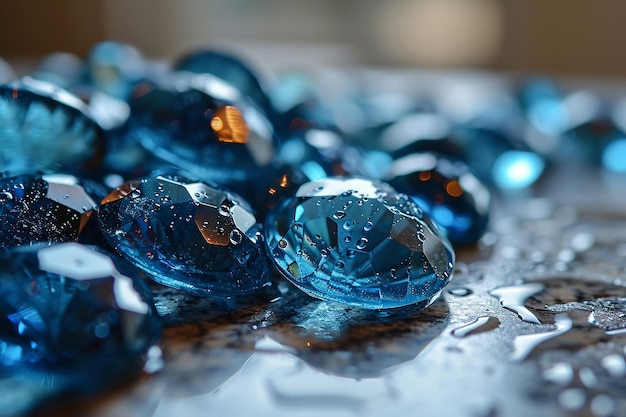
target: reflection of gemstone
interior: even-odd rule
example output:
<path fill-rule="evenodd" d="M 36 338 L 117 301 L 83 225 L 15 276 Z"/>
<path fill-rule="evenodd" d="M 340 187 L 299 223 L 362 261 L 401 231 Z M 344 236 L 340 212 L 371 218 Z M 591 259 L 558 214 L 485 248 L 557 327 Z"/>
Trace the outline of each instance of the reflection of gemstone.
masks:
<path fill-rule="evenodd" d="M 143 367 L 142 357 L 160 336 L 160 326 L 150 293 L 145 284 L 121 273 L 109 257 L 76 243 L 64 243 L 47 247 L 23 248 L 0 254 L 3 266 L 0 272 L 0 362 L 5 369 L 21 371 L 24 367 L 54 375 L 50 380 L 61 389 L 71 388 L 88 391 L 103 387 L 112 378 L 117 379 L 137 375 Z"/>
<path fill-rule="evenodd" d="M 58 169 L 59 164 L 66 170 L 85 169 L 99 157 L 98 153 L 101 149 L 102 143 L 101 129 L 87 114 L 87 107 L 78 97 L 47 82 L 26 78 L 0 86 L 0 169 Z"/>
<path fill-rule="evenodd" d="M 200 295 L 222 295 L 227 296 L 248 293 L 269 283 L 269 275 L 257 222 L 248 205 L 239 197 L 215 187 L 174 174 L 166 174 L 138 181 L 127 182 L 109 194 L 102 202 L 98 217 L 103 234 L 115 249 L 150 274 L 151 278 L 160 283 Z"/>
<path fill-rule="evenodd" d="M 75 177 L 67 175 L 52 174 L 50 175 L 22 175 L 11 177 L 0 178 L 0 246 L 5 247 L 28 245 L 37 242 L 65 242 L 77 240 L 81 232 L 85 227 L 97 206 Z"/>
<path fill-rule="evenodd" d="M 269 214 L 266 227 L 267 242 L 275 263 L 283 275 L 304 291 L 315 297 L 372 309 L 398 307 L 413 304 L 423 307 L 430 305 L 438 296 L 451 277 L 455 257 L 447 239 L 441 236 L 429 218 L 406 195 L 400 194 L 387 185 L 357 178 L 327 178 L 307 183 L 300 187 L 295 197 L 287 201 Z"/>
<path fill-rule="evenodd" d="M 162 159 L 189 172 L 201 179 L 229 185 L 257 180 L 260 170 L 269 167 L 278 144 L 269 121 L 258 108 L 242 98 L 237 90 L 216 78 L 204 74 L 176 73 L 160 86 L 145 82 L 138 86 L 129 102 L 131 111 L 128 122 L 129 136 L 139 141 L 145 149 Z"/>
<path fill-rule="evenodd" d="M 443 228 L 450 241 L 455 244 L 464 244 L 476 242 L 484 233 L 487 227 L 490 196 L 489 192 L 469 170 L 464 163 L 428 153 L 422 154 L 412 154 L 394 161 L 390 168 L 387 179 L 391 185 L 399 191 L 408 195 L 433 218 L 437 224 Z"/>

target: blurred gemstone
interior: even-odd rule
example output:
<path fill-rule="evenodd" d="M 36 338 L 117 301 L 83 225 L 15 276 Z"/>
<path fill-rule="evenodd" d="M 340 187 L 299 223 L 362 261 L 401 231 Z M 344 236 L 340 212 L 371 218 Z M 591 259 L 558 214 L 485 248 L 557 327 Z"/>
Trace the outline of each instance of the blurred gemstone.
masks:
<path fill-rule="evenodd" d="M 624 134 L 616 123 L 608 117 L 598 117 L 573 126 L 564 133 L 564 137 L 569 141 L 568 145 L 572 147 L 573 158 L 591 164 L 599 164 L 602 162 L 604 149 L 608 144 L 617 139 L 622 138 Z"/>
<path fill-rule="evenodd" d="M 494 162 L 492 170 L 493 179 L 496 185 L 503 189 L 519 189 L 528 187 L 536 182 L 544 171 L 545 164 L 542 158 L 538 155 L 532 152 L 522 151 L 506 151 L 499 156 Z"/>
<path fill-rule="evenodd" d="M 58 52 L 47 55 L 39 62 L 38 66 L 32 74 L 32 77 L 38 80 L 49 82 L 61 88 L 69 90 L 85 81 L 85 65 L 82 59 L 72 53 Z"/>
<path fill-rule="evenodd" d="M 109 41 L 105 41 L 97 44 L 93 46 L 89 54 L 88 61 L 88 67 L 90 82 L 95 89 L 113 97 L 121 99 L 125 99 L 129 96 L 136 84 L 145 78 L 147 73 L 147 65 L 140 52 L 134 47 L 128 44 Z"/>
<path fill-rule="evenodd" d="M 7 370 L 41 372 L 39 379 L 47 379 L 61 391 L 70 389 L 89 393 L 110 386 L 121 379 L 139 375 L 143 366 L 143 356 L 160 336 L 160 323 L 149 290 L 142 282 L 120 272 L 111 258 L 78 243 L 64 243 L 51 246 L 23 248 L 0 254 L 3 267 L 0 272 L 0 364 Z"/>
<path fill-rule="evenodd" d="M 608 143 L 603 152 L 602 157 L 602 163 L 604 168 L 608 171 L 618 173 L 626 173 L 626 138 L 619 138 Z"/>
<path fill-rule="evenodd" d="M 440 234 L 427 215 L 405 195 L 397 192 L 388 185 L 360 178 L 327 178 L 307 183 L 300 187 L 295 196 L 270 213 L 266 222 L 267 243 L 274 262 L 280 272 L 300 289 L 314 297 L 369 309 L 394 308 L 413 304 L 423 309 L 434 301 L 451 278 L 454 264 L 454 254 L 447 239 Z"/>
<path fill-rule="evenodd" d="M 7 247 L 30 245 L 37 242 L 43 242 L 47 243 L 76 241 L 96 210 L 96 204 L 75 177 L 61 174 L 39 175 L 35 174 L 29 175 L 28 174 L 9 177 L 0 177 L 0 247 Z"/>
<path fill-rule="evenodd" d="M 187 54 L 174 65 L 174 71 L 183 71 L 201 74 L 209 74 L 218 78 L 229 84 L 240 92 L 242 96 L 247 97 L 268 115 L 272 108 L 271 104 L 266 92 L 266 85 L 265 78 L 262 78 L 243 60 L 229 53 L 215 50 L 203 50 Z"/>
<path fill-rule="evenodd" d="M 269 272 L 263 249 L 263 243 L 256 219 L 247 203 L 237 196 L 214 186 L 173 174 L 165 174 L 141 180 L 127 182 L 109 194 L 102 202 L 98 215 L 101 230 L 108 241 L 117 251 L 149 274 L 152 279 L 159 283 L 199 295 L 229 296 L 247 293 L 269 284 Z"/>
<path fill-rule="evenodd" d="M 199 178 L 234 187 L 256 181 L 259 177 L 260 171 L 269 167 L 278 144 L 269 121 L 256 107 L 242 99 L 238 91 L 210 75 L 194 75 L 178 73 L 169 78 L 169 83 L 159 85 L 144 83 L 139 85 L 130 101 L 131 113 L 128 124 L 130 135 L 141 143 L 145 149 L 167 162 L 186 170 Z"/>
<path fill-rule="evenodd" d="M 390 168 L 386 179 L 395 189 L 410 196 L 443 230 L 450 241 L 454 244 L 469 244 L 478 241 L 485 232 L 488 222 L 490 199 L 490 193 L 470 171 L 466 165 L 460 161 L 429 153 L 412 154 L 394 161 Z"/>
<path fill-rule="evenodd" d="M 79 98 L 49 82 L 39 81 L 26 77 L 0 87 L 0 170 L 13 169 L 18 170 L 31 169 L 57 170 L 61 167 L 70 172 L 93 168 L 100 156 L 102 145 L 101 129 L 87 114 L 87 108 Z"/>

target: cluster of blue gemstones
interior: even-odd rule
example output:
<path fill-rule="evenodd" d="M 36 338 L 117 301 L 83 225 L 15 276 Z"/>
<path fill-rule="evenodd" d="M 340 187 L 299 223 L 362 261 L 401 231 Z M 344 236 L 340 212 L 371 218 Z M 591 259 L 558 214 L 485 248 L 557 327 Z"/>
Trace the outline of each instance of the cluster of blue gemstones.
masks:
<path fill-rule="evenodd" d="M 138 276 L 196 295 L 228 298 L 248 294 L 274 284 L 283 277 L 312 297 L 366 309 L 380 309 L 410 306 L 423 309 L 435 301 L 454 273 L 454 247 L 476 244 L 488 229 L 490 192 L 507 193 L 534 186 L 550 163 L 570 154 L 585 162 L 601 161 L 608 171 L 626 172 L 625 145 L 626 111 L 597 112 L 588 96 L 566 96 L 548 80 L 536 79 L 521 85 L 517 94 L 478 105 L 473 113 L 443 106 L 442 101 L 399 94 L 377 94 L 361 88 L 339 98 L 326 98 L 309 78 L 301 74 L 271 80 L 232 54 L 208 49 L 184 56 L 165 72 L 150 64 L 130 45 L 106 42 L 94 46 L 86 62 L 70 54 L 55 54 L 43 60 L 32 76 L 16 79 L 9 66 L 0 60 L 0 189 L 0 247 L 5 267 L 0 272 L 0 363 L 7 368 L 61 374 L 69 370 L 78 376 L 95 371 L 114 380 L 137 372 L 147 351 L 159 338 L 159 326 L 151 295 Z"/>

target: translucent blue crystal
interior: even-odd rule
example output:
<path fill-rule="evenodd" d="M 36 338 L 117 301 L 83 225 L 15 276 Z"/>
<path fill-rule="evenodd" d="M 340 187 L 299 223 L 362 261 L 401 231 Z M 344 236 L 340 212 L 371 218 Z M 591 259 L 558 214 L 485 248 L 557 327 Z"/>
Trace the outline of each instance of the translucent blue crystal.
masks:
<path fill-rule="evenodd" d="M 103 144 L 100 127 L 89 117 L 85 104 L 76 96 L 49 83 L 25 77 L 17 81 L 0 86 L 0 170 L 12 169 L 21 170 L 25 168 L 33 169 L 56 170 L 62 167 L 67 171 L 73 172 L 92 168 L 98 161 Z"/>
<path fill-rule="evenodd" d="M 165 161 L 188 171 L 198 178 L 232 186 L 257 181 L 260 171 L 269 167 L 278 144 L 271 125 L 260 110 L 242 98 L 237 90 L 215 78 L 205 74 L 198 75 L 177 73 L 162 84 L 143 83 L 139 85 L 130 101 L 131 113 L 128 123 L 130 135 L 141 143 L 145 149 Z"/>
<path fill-rule="evenodd" d="M 424 209 L 443 230 L 450 241 L 454 244 L 468 244 L 476 242 L 485 233 L 488 222 L 490 199 L 490 193 L 470 171 L 463 162 L 430 153 L 417 153 L 395 160 L 390 167 L 386 180 L 397 190 L 410 196 L 420 207 Z"/>
<path fill-rule="evenodd" d="M 88 61 L 88 66 L 89 80 L 94 88 L 116 98 L 125 99 L 129 96 L 136 84 L 146 77 L 148 70 L 147 65 L 142 55 L 136 48 L 131 45 L 119 42 L 106 41 L 97 44 L 93 46 L 89 54 Z"/>
<path fill-rule="evenodd" d="M 174 66 L 174 71 L 183 71 L 201 74 L 209 74 L 218 78 L 226 82 L 238 90 L 243 96 L 247 97 L 269 116 L 272 110 L 272 107 L 266 91 L 266 81 L 243 60 L 234 55 L 223 51 L 213 50 L 202 50 L 188 54 L 178 61 Z"/>
<path fill-rule="evenodd" d="M 143 367 L 144 355 L 160 336 L 160 323 L 149 290 L 142 282 L 120 271 L 110 257 L 77 243 L 63 243 L 50 246 L 22 248 L 0 254 L 3 267 L 0 271 L 0 363 L 5 371 L 41 373 L 39 379 L 47 379 L 61 391 L 68 390 L 88 392 L 107 387 L 121 379 L 139 375 Z"/>
<path fill-rule="evenodd" d="M 333 177 L 305 183 L 294 196 L 268 214 L 265 233 L 271 257 L 279 271 L 300 289 L 317 298 L 339 302 L 367 309 L 394 308 L 413 304 L 424 309 L 434 301 L 451 278 L 454 264 L 454 254 L 449 242 L 437 229 L 426 214 L 407 196 L 399 193 L 386 184 L 358 178 L 343 178 Z"/>
<path fill-rule="evenodd" d="M 0 247 L 7 247 L 29 245 L 39 242 L 47 243 L 76 241 L 96 210 L 96 204 L 74 176 L 55 174 L 46 175 L 30 174 L 14 176 L 0 177 Z"/>
<path fill-rule="evenodd" d="M 152 279 L 159 283 L 199 295 L 231 296 L 248 293 L 268 284 L 270 275 L 263 248 L 263 238 L 259 231 L 256 219 L 247 203 L 237 196 L 214 186 L 175 174 L 164 174 L 141 180 L 127 182 L 112 192 L 102 201 L 98 216 L 100 227 L 106 239 L 118 252 L 147 272 Z"/>

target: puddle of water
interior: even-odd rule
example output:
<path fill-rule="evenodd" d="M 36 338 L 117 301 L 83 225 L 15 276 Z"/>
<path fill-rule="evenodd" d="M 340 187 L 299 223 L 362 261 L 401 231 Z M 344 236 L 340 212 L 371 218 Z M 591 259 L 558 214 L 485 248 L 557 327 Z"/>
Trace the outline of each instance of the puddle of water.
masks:
<path fill-rule="evenodd" d="M 477 318 L 471 322 L 452 330 L 451 334 L 456 337 L 461 338 L 467 337 L 467 336 L 493 330 L 500 326 L 500 322 L 497 318 L 489 316 Z"/>
<path fill-rule="evenodd" d="M 524 321 L 536 324 L 542 324 L 539 320 L 524 304 L 527 298 L 539 293 L 544 290 L 545 286 L 540 283 L 528 283 L 526 284 L 497 288 L 491 291 L 490 294 L 498 299 L 502 305 L 502 306 L 515 312 Z"/>

